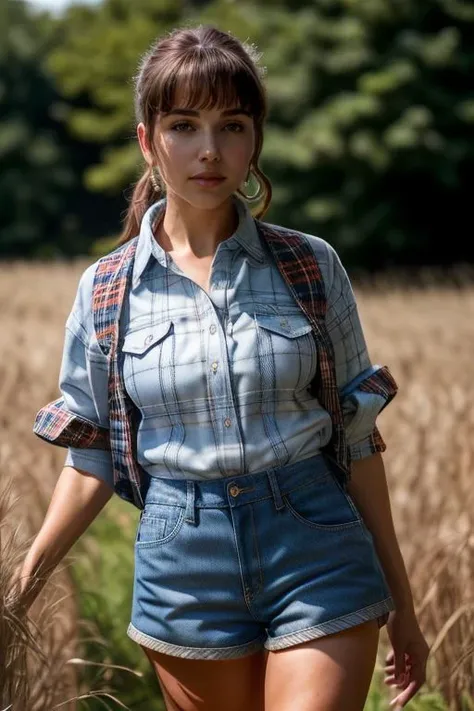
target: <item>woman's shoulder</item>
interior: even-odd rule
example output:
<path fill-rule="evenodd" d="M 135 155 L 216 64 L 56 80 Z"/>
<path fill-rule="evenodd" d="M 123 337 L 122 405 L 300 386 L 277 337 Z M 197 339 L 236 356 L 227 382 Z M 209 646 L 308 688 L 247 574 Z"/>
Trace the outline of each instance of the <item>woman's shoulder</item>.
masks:
<path fill-rule="evenodd" d="M 311 249 L 319 266 L 325 285 L 330 288 L 334 278 L 334 273 L 340 264 L 340 258 L 334 247 L 326 240 L 316 235 L 280 225 L 263 222 L 260 224 L 265 228 L 276 231 L 284 238 L 290 238 L 292 234 L 300 237 Z"/>
<path fill-rule="evenodd" d="M 94 284 L 99 271 L 109 270 L 113 272 L 114 268 L 120 264 L 121 258 L 123 253 L 131 244 L 132 240 L 124 244 L 119 246 L 107 253 L 101 256 L 83 270 L 79 279 L 77 296 L 83 299 L 90 307 L 93 294 Z"/>
<path fill-rule="evenodd" d="M 92 332 L 92 309 L 94 286 L 98 272 L 110 265 L 113 272 L 114 265 L 120 263 L 120 256 L 129 243 L 126 243 L 103 255 L 90 264 L 80 273 L 75 296 L 74 301 L 67 320 L 66 325 L 70 330 L 81 333 L 84 337 Z"/>
<path fill-rule="evenodd" d="M 99 260 L 97 260 L 85 268 L 80 274 L 73 303 L 66 321 L 66 329 L 72 332 L 87 344 L 91 330 L 92 322 L 92 298 L 94 278 Z"/>

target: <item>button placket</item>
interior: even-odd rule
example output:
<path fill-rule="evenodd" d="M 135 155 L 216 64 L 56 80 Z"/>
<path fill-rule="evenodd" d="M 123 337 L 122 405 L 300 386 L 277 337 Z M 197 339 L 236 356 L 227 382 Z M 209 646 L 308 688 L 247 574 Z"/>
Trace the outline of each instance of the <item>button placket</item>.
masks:
<path fill-rule="evenodd" d="M 236 414 L 234 410 L 234 400 L 232 390 L 225 328 L 220 325 L 219 317 L 217 311 L 210 319 L 207 326 L 207 351 L 208 373 L 209 405 L 212 415 L 212 420 L 216 441 L 219 465 L 224 472 L 231 470 L 240 472 L 243 466 L 242 455 L 242 444 L 240 430 L 235 426 L 236 420 Z M 224 402 L 226 405 L 225 409 L 221 408 Z M 213 293 L 213 302 L 215 301 Z"/>
<path fill-rule="evenodd" d="M 232 386 L 230 362 L 232 358 L 232 344 L 227 343 L 228 334 L 228 290 L 235 281 L 233 252 L 228 251 L 226 244 L 220 243 L 211 266 L 210 283 L 212 287 L 212 298 L 206 293 L 207 301 L 213 306 L 207 327 L 207 359 L 208 367 L 207 374 L 209 393 L 209 406 L 216 443 L 218 462 L 222 472 L 241 472 L 245 467 L 242 436 L 238 423 Z M 229 424 L 225 424 L 226 419 Z"/>
<path fill-rule="evenodd" d="M 210 291 L 212 291 L 214 304 L 220 308 L 222 308 L 221 300 L 225 297 L 226 288 L 228 281 L 228 276 L 227 261 L 229 258 L 227 247 L 221 243 L 218 245 L 217 250 L 212 263 L 209 278 Z"/>

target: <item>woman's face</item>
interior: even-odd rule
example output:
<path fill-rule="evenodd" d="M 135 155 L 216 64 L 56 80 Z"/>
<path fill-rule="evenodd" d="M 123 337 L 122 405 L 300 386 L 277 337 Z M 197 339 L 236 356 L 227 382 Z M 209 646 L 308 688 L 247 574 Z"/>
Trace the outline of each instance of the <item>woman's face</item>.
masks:
<path fill-rule="evenodd" d="M 255 131 L 253 118 L 237 106 L 226 109 L 187 110 L 180 106 L 178 94 L 173 109 L 168 113 L 159 114 L 156 124 L 154 136 L 155 150 L 159 160 L 154 159 L 147 145 L 144 126 L 141 122 L 136 130 L 142 152 L 149 165 L 156 164 L 165 184 L 168 197 L 174 194 L 196 208 L 205 209 L 217 208 L 246 181 L 255 146 Z"/>

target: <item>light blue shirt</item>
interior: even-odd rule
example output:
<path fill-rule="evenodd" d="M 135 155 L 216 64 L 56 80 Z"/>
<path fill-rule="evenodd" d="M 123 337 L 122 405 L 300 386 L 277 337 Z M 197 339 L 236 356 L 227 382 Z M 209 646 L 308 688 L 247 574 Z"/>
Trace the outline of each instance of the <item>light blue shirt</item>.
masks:
<path fill-rule="evenodd" d="M 151 476 L 174 478 L 205 479 L 251 473 L 300 461 L 318 453 L 331 439 L 331 418 L 308 389 L 317 367 L 317 350 L 309 321 L 301 311 L 259 237 L 254 220 L 244 202 L 234 198 L 240 219 L 236 232 L 218 245 L 211 267 L 208 293 L 185 275 L 155 240 L 152 227 L 163 200 L 151 206 L 142 219 L 129 295 L 125 302 L 121 320 L 122 340 L 120 362 L 127 391 L 138 410 L 137 460 Z M 334 249 L 322 239 L 310 236 L 324 280 L 328 300 L 327 325 L 336 353 L 336 373 L 345 415 L 346 435 L 353 460 L 371 454 L 369 439 L 384 401 L 381 396 L 356 390 L 358 383 L 376 369 L 370 362 L 350 282 Z M 72 309 L 67 320 L 59 384 L 67 409 L 104 427 L 108 427 L 107 359 L 101 352 L 94 333 L 91 309 L 91 295 L 96 262 L 83 272 Z M 65 463 L 113 483 L 111 454 L 105 450 L 69 448 Z"/>

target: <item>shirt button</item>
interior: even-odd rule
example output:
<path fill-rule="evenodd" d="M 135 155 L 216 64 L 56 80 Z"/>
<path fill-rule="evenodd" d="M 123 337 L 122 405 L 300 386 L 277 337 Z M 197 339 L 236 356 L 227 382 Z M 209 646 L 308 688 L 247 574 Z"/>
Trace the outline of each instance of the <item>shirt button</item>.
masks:
<path fill-rule="evenodd" d="M 230 418 L 227 417 L 224 421 L 224 424 L 226 428 L 230 427 L 232 423 Z"/>
<path fill-rule="evenodd" d="M 229 494 L 230 493 L 232 497 L 234 497 L 238 496 L 240 490 L 239 489 L 237 486 L 231 486 L 229 490 Z"/>
<path fill-rule="evenodd" d="M 215 333 L 217 329 L 216 325 L 214 324 L 212 324 L 209 329 L 211 334 L 215 334 Z"/>
<path fill-rule="evenodd" d="M 145 346 L 151 343 L 153 336 L 154 335 L 150 334 L 145 338 L 144 343 Z"/>
<path fill-rule="evenodd" d="M 218 364 L 217 362 L 213 362 L 211 366 L 211 367 L 214 372 L 216 372 L 218 368 Z"/>
<path fill-rule="evenodd" d="M 285 328 L 288 327 L 288 321 L 286 319 L 282 319 L 280 322 L 280 325 Z"/>

